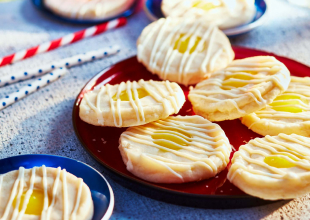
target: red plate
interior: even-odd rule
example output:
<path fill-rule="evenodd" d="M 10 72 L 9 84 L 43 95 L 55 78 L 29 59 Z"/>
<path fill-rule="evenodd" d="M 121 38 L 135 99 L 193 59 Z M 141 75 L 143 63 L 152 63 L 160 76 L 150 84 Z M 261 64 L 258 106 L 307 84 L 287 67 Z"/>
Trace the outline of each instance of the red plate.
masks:
<path fill-rule="evenodd" d="M 126 60 L 120 62 L 106 69 L 99 73 L 87 83 L 78 96 L 73 109 L 73 123 L 76 134 L 84 147 L 94 158 L 107 168 L 117 174 L 120 183 L 125 185 L 140 193 L 147 194 L 151 193 L 154 198 L 185 205 L 203 206 L 221 208 L 243 207 L 257 205 L 266 203 L 267 202 L 247 195 L 229 182 L 226 178 L 227 172 L 227 168 L 214 178 L 197 182 L 178 184 L 158 184 L 145 181 L 133 175 L 127 171 L 118 149 L 118 142 L 120 135 L 126 128 L 99 127 L 88 124 L 82 121 L 79 117 L 79 105 L 84 93 L 92 89 L 96 86 L 108 83 L 112 85 L 122 83 L 120 82 L 130 80 L 130 81 L 142 79 L 147 80 L 151 79 L 156 80 L 160 80 L 157 76 L 150 73 L 140 62 L 139 64 L 135 56 Z M 241 123 L 239 119 L 217 123 L 222 127 L 234 148 L 238 150 L 240 145 L 244 144 L 253 138 L 261 136 L 253 132 Z M 233 47 L 237 59 L 261 55 L 272 55 L 285 64 L 291 72 L 292 75 L 301 76 L 308 76 L 310 72 L 309 67 L 290 59 L 265 52 L 241 47 Z M 182 109 L 180 110 L 179 115 L 193 115 L 191 103 L 187 100 Z M 189 88 L 182 86 L 185 95 L 187 98 Z M 243 202 L 238 205 L 238 200 Z M 224 204 L 220 203 L 225 200 Z M 202 200 L 204 203 L 200 204 Z"/>

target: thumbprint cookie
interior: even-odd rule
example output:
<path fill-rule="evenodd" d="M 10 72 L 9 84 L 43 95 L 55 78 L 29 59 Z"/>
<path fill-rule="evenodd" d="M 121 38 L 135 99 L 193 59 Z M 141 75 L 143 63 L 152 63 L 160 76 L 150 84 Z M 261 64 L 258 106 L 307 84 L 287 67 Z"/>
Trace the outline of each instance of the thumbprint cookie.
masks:
<path fill-rule="evenodd" d="M 141 125 L 167 117 L 172 114 L 178 113 L 185 102 L 185 96 L 182 89 L 178 84 L 167 81 L 145 81 L 141 79 L 137 82 L 135 81 L 131 82 L 129 81 L 114 85 L 107 84 L 98 89 L 87 92 L 82 99 L 79 110 L 79 115 L 82 120 L 90 124 L 98 126 L 125 127 Z"/>
<path fill-rule="evenodd" d="M 230 120 L 242 117 L 246 115 L 259 110 L 265 107 L 272 102 L 275 98 L 286 90 L 290 82 L 290 73 L 286 66 L 275 58 L 271 56 L 257 56 L 233 61 L 229 66 L 222 70 L 216 72 L 211 75 L 211 77 L 197 84 L 195 88 L 190 91 L 189 95 L 189 99 L 193 105 L 193 109 L 195 113 L 204 117 L 211 121 L 217 121 Z"/>
<path fill-rule="evenodd" d="M 139 62 L 143 63 L 151 73 L 158 75 L 160 79 L 172 81 L 185 85 L 196 84 L 204 78 L 210 76 L 211 73 L 227 66 L 234 59 L 234 54 L 229 41 L 225 34 L 221 31 L 213 24 L 192 18 L 182 19 L 184 18 L 162 18 L 148 25 L 142 32 L 137 42 L 137 46 L 138 50 L 137 55 Z"/>
<path fill-rule="evenodd" d="M 205 119 L 200 116 L 171 116 L 165 119 L 160 120 L 144 125 L 129 128 L 121 134 L 119 148 L 124 162 L 128 171 L 145 180 L 158 183 L 181 183 L 201 180 L 213 177 L 227 167 L 232 149 L 228 139 L 220 126 Z"/>
<path fill-rule="evenodd" d="M 91 20 L 108 19 L 116 16 L 126 11 L 134 2 L 134 0 L 44 0 L 44 6 L 54 13 L 63 17 L 67 18 L 83 20 Z"/>
<path fill-rule="evenodd" d="M 289 199 L 295 198 L 306 194 L 310 192 L 310 138 L 294 134 L 288 135 L 284 134 L 280 134 L 277 136 L 267 136 L 263 138 L 257 138 L 240 147 L 238 151 L 233 156 L 227 177 L 229 181 L 248 194 L 257 197 L 268 200 Z"/>
<path fill-rule="evenodd" d="M 301 77 L 291 76 L 291 81 L 287 90 L 282 94 L 275 98 L 273 102 L 268 105 L 264 108 L 260 110 L 245 116 L 241 118 L 242 123 L 247 126 L 252 130 L 257 133 L 263 135 L 277 135 L 280 133 L 290 134 L 294 133 L 308 137 L 310 137 L 310 77 Z"/>
<path fill-rule="evenodd" d="M 0 218 L 4 220 L 10 219 L 33 220 L 37 220 L 41 219 L 48 220 L 61 220 L 65 219 L 86 220 L 91 220 L 94 212 L 94 206 L 89 188 L 82 180 L 60 168 L 43 167 L 35 167 L 31 169 L 26 169 L 22 167 L 17 170 L 0 175 Z"/>
<path fill-rule="evenodd" d="M 201 18 L 205 21 L 213 22 L 215 24 L 221 29 L 226 29 L 231 28 L 245 24 L 249 22 L 254 18 L 256 11 L 255 7 L 254 0 L 163 0 L 161 7 L 163 12 L 166 17 L 194 17 L 197 19 Z"/>

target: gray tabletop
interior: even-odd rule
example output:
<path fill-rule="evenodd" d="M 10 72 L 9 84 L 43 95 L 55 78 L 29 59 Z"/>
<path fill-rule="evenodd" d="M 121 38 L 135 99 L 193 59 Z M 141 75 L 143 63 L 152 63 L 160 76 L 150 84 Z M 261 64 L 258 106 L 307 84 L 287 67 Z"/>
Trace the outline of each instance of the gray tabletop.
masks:
<path fill-rule="evenodd" d="M 112 186 L 115 196 L 115 207 L 111 219 L 227 219 L 310 219 L 310 199 L 309 195 L 294 200 L 283 202 L 279 202 L 269 205 L 245 209 L 223 210 L 189 208 L 160 202 L 135 193 L 121 186 L 106 175 L 106 170 L 86 153 L 74 133 L 71 118 L 71 114 L 74 101 L 80 90 L 89 79 L 104 68 L 119 61 L 136 54 L 136 41 L 143 28 L 150 22 L 142 11 L 131 17 L 127 26 L 41 55 L 0 69 L 0 76 L 20 70 L 24 70 L 55 60 L 102 47 L 118 44 L 122 47 L 121 52 L 117 55 L 80 66 L 71 68 L 69 74 L 57 81 L 0 112 L 0 159 L 16 155 L 33 153 L 61 155 L 86 162 L 104 174 Z M 270 0 L 269 20 L 261 27 L 249 33 L 231 40 L 233 45 L 240 45 L 264 50 L 288 57 L 310 65 L 310 9 L 301 8 L 290 5 L 284 0 Z M 51 19 L 35 9 L 30 0 L 17 0 L 12 2 L 0 3 L 0 57 L 44 42 L 84 28 L 86 26 L 65 24 Z M 14 91 L 28 82 L 22 82 L 0 89 L 0 98 Z"/>

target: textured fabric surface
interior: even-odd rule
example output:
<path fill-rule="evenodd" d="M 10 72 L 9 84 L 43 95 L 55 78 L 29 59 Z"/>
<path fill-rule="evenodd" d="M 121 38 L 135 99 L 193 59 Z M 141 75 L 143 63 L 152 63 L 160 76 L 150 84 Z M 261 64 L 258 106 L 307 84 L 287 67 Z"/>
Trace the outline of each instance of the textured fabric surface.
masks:
<path fill-rule="evenodd" d="M 65 47 L 12 65 L 0 68 L 0 75 L 10 74 L 15 71 L 24 70 L 61 58 L 115 44 L 119 44 L 123 50 L 117 55 L 70 69 L 70 73 L 57 81 L 0 112 L 0 158 L 23 154 L 39 153 L 60 155 L 65 156 L 83 161 L 94 167 L 105 175 L 107 171 L 85 152 L 74 133 L 71 118 L 72 107 L 75 99 L 80 90 L 89 79 L 104 68 L 119 61 L 136 54 L 136 41 L 143 28 L 150 22 L 142 11 L 131 18 L 127 26 Z M 154 200 L 137 194 L 119 185 L 106 175 L 114 190 L 116 205 L 111 219 L 249 219 L 310 219 L 310 199 L 309 195 L 294 200 L 277 202 L 270 205 L 244 209 L 227 210 L 201 209 L 177 206 Z M 269 20 L 261 27 L 245 35 L 232 39 L 232 44 L 245 46 L 269 51 L 280 55 L 289 57 L 304 63 L 310 66 L 310 10 L 291 5 L 283 0 L 270 0 Z M 81 29 L 86 26 L 65 24 L 51 19 L 35 9 L 30 0 L 17 0 L 12 2 L 0 3 L 0 56 L 6 55 L 21 49 L 27 48 Z M 28 82 L 22 82 L 0 89 L 0 98 L 14 91 Z"/>

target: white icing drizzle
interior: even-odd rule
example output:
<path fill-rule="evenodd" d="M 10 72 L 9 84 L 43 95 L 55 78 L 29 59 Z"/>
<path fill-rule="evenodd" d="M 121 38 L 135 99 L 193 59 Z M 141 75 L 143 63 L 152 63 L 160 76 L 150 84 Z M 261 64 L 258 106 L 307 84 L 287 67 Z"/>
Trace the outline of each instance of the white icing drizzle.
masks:
<path fill-rule="evenodd" d="M 102 116 L 102 112 L 100 108 L 100 99 L 97 98 L 96 101 L 96 105 L 93 105 L 92 101 L 91 103 L 88 97 L 92 91 L 88 93 L 86 93 L 84 94 L 84 98 L 86 101 L 89 107 L 94 111 L 95 111 L 98 119 L 98 122 L 102 122 L 98 124 L 103 124 L 104 121 Z M 102 94 L 104 89 L 106 88 L 101 88 L 101 91 L 100 89 L 99 94 Z"/>
<path fill-rule="evenodd" d="M 12 191 L 8 202 L 3 215 L 1 218 L 1 220 L 5 220 L 8 219 L 9 212 L 12 206 L 13 201 L 16 196 L 17 192 L 17 188 L 21 177 L 19 177 L 23 174 L 23 170 L 24 168 L 22 167 L 20 168 L 19 169 L 19 173 L 17 178 L 15 182 L 14 183 Z"/>
<path fill-rule="evenodd" d="M 62 180 L 63 186 L 62 184 L 63 190 L 63 205 L 64 203 L 63 210 L 63 218 L 64 220 L 68 220 L 68 213 L 69 215 L 68 206 L 68 193 L 67 186 L 66 171 L 64 168 L 62 171 Z"/>
<path fill-rule="evenodd" d="M 21 200 L 22 192 L 23 194 L 24 182 L 24 171 L 25 169 L 23 168 L 19 170 L 21 171 L 20 172 L 18 178 L 19 186 L 16 199 L 16 205 L 14 209 L 13 208 L 13 213 L 11 219 L 14 220 L 15 220 L 19 212 L 19 208 Z"/>
<path fill-rule="evenodd" d="M 49 205 L 49 200 L 47 190 L 47 176 L 46 171 L 47 173 L 45 165 L 42 166 L 43 177 L 43 181 L 44 197 L 44 201 L 42 213 L 41 215 L 44 216 L 43 219 L 45 219 L 45 216 L 47 210 Z"/>
<path fill-rule="evenodd" d="M 144 113 L 139 110 L 143 108 L 141 106 L 139 109 L 135 102 L 132 96 L 132 91 L 131 93 L 132 89 L 134 91 L 134 95 L 135 99 L 139 99 L 138 95 L 137 88 L 132 88 L 132 83 L 129 81 L 127 81 L 126 86 L 127 84 L 126 89 L 129 99 L 129 103 L 130 102 L 132 106 L 135 111 L 137 119 L 137 122 L 140 123 L 140 119 L 139 112 L 141 112 L 141 115 L 143 118 L 145 122 L 144 115 Z"/>
<path fill-rule="evenodd" d="M 79 186 L 77 195 L 76 200 L 76 201 L 73 211 L 72 211 L 70 220 L 72 219 L 73 220 L 77 219 L 76 218 L 76 214 L 79 207 L 80 201 L 82 190 L 83 183 L 83 179 L 80 178 L 79 181 Z"/>
<path fill-rule="evenodd" d="M 218 43 L 218 49 L 214 52 L 212 49 L 215 43 L 215 37 L 219 30 L 215 25 L 209 25 L 206 31 L 202 31 L 206 28 L 203 23 L 197 22 L 191 17 L 177 24 L 173 25 L 175 21 L 168 17 L 165 19 L 159 19 L 152 29 L 157 31 L 150 30 L 145 37 L 145 38 L 138 46 L 138 60 L 141 62 L 144 58 L 144 51 L 152 38 L 157 35 L 152 47 L 150 58 L 148 62 L 148 67 L 152 72 L 156 72 L 161 79 L 168 79 L 167 76 L 170 71 L 171 65 L 176 62 L 174 61 L 179 58 L 178 73 L 178 82 L 179 82 L 188 86 L 190 78 L 187 74 L 191 73 L 193 61 L 198 54 L 201 53 L 205 54 L 205 58 L 200 65 L 200 70 L 205 74 L 212 72 L 216 62 L 222 54 L 229 50 L 230 44 L 222 44 Z M 178 50 L 182 41 L 184 41 L 189 38 L 186 50 L 183 54 Z M 198 37 L 199 37 L 199 41 L 194 51 L 191 51 Z M 158 63 L 160 59 L 163 59 L 161 68 Z M 178 44 L 176 49 L 173 48 L 178 40 Z M 156 71 L 156 69 L 160 69 L 160 71 Z M 202 36 L 199 35 L 203 32 Z M 181 55 L 181 59 L 178 55 Z"/>
<path fill-rule="evenodd" d="M 135 143 L 151 146 L 158 149 L 158 154 L 150 153 L 143 153 L 141 154 L 151 159 L 155 162 L 159 163 L 170 169 L 166 164 L 188 164 L 199 163 L 216 174 L 218 172 L 218 168 L 214 161 L 209 158 L 213 155 L 217 156 L 223 163 L 226 166 L 229 161 L 229 156 L 231 151 L 231 147 L 227 138 L 219 126 L 208 121 L 202 124 L 191 122 L 181 119 L 185 117 L 177 117 L 169 117 L 166 119 L 149 123 L 146 125 L 132 127 L 125 131 L 121 136 L 121 140 L 124 138 Z M 168 134 L 175 138 L 182 140 L 188 146 L 185 146 L 164 138 L 159 138 L 153 139 L 152 135 L 156 134 L 160 135 L 160 133 Z M 160 151 L 171 153 L 186 160 L 181 162 L 173 159 L 167 159 Z M 177 146 L 178 150 L 165 147 L 154 143 L 159 140 Z M 189 116 L 192 117 L 201 117 L 199 116 Z M 218 134 L 213 137 L 214 133 Z M 212 132 L 212 136 L 209 136 Z"/>
<path fill-rule="evenodd" d="M 195 88 L 191 90 L 189 96 L 193 98 L 196 96 L 214 103 L 219 102 L 223 100 L 227 101 L 228 100 L 232 103 L 239 112 L 244 113 L 243 109 L 240 109 L 237 102 L 238 98 L 243 97 L 247 95 L 251 97 L 258 105 L 262 107 L 266 106 L 266 100 L 262 97 L 262 93 L 260 91 L 260 87 L 269 82 L 272 82 L 274 86 L 284 92 L 289 83 L 289 72 L 284 65 L 273 57 L 267 56 L 260 56 L 258 57 L 254 57 L 233 61 L 228 67 L 223 70 L 213 73 L 211 77 L 199 83 Z M 232 84 L 237 83 L 241 83 L 245 86 L 237 87 L 228 84 Z"/>
<path fill-rule="evenodd" d="M 179 107 L 182 106 L 182 105 L 179 100 L 177 96 L 177 92 L 173 91 L 173 88 L 172 90 L 171 85 L 169 81 L 165 81 L 166 88 L 167 88 L 170 94 L 171 95 L 167 98 L 171 101 L 173 107 L 175 110 L 175 112 L 178 112 Z M 151 83 L 154 85 L 157 83 Z M 163 91 L 159 89 L 157 89 L 160 91 Z"/>
<path fill-rule="evenodd" d="M 281 96 L 287 97 L 284 99 L 275 100 L 264 108 L 254 113 L 251 113 L 263 120 L 269 120 L 281 125 L 285 125 L 289 123 L 301 123 L 310 121 L 310 77 L 299 77 L 291 76 L 291 80 L 290 84 L 288 88 Z M 300 112 L 291 112 L 276 110 L 280 108 L 284 108 L 282 109 L 289 108 L 300 109 Z M 260 121 L 255 121 L 249 125 L 249 128 L 253 127 L 253 126 Z M 289 119 L 302 121 L 298 122 L 295 121 L 291 122 L 287 121 Z M 247 120 L 247 115 L 241 119 L 243 120 Z"/>
<path fill-rule="evenodd" d="M 100 104 L 101 99 L 100 98 L 98 100 L 98 97 L 100 97 L 101 94 L 104 93 L 105 87 L 101 89 L 100 90 L 96 100 L 96 105 L 98 108 L 95 107 L 95 110 L 97 114 L 98 120 L 99 121 L 103 122 L 99 124 L 103 124 L 104 121 L 102 116 L 102 112 L 100 108 L 101 102 Z"/>
<path fill-rule="evenodd" d="M 193 47 L 198 36 L 199 31 L 203 28 L 200 25 L 199 27 L 199 23 L 194 23 L 187 33 L 182 37 L 179 40 L 179 44 L 178 42 L 177 48 L 180 48 L 180 44 L 188 38 L 190 38 L 185 52 L 184 52 L 180 62 L 178 80 L 179 81 L 181 82 L 185 78 L 184 67 L 185 65 L 189 65 L 190 66 L 188 62 L 190 55 L 190 51 L 192 47 Z M 174 37 L 177 38 L 177 36 Z M 211 41 L 210 44 L 212 44 Z M 197 52 L 197 49 L 196 50 Z"/>
<path fill-rule="evenodd" d="M 136 112 L 137 116 L 137 118 L 141 118 L 139 116 L 139 112 L 141 112 L 142 121 L 145 122 L 145 116 L 142 104 L 139 98 L 139 96 L 137 90 L 137 82 L 135 81 L 134 80 L 132 84 L 133 88 L 133 91 L 137 108 L 138 108 Z M 130 95 L 132 95 L 131 93 Z"/>
<path fill-rule="evenodd" d="M 44 201 L 43 210 L 40 216 L 40 220 L 50 220 L 51 216 L 52 209 L 55 204 L 57 191 L 60 179 L 60 175 L 62 174 L 63 201 L 63 219 L 76 219 L 76 214 L 80 204 L 83 184 L 83 180 L 79 178 L 79 183 L 77 191 L 76 200 L 73 211 L 70 215 L 68 212 L 68 186 L 66 178 L 67 174 L 65 168 L 63 171 L 59 166 L 57 169 L 57 174 L 54 183 L 52 194 L 52 201 L 49 206 L 49 199 L 47 189 L 48 189 L 47 182 L 47 171 L 45 166 L 43 164 L 42 169 L 43 174 L 42 179 L 42 183 L 44 194 Z M 10 210 L 13 208 L 11 220 L 21 220 L 25 214 L 26 209 L 29 202 L 34 189 L 37 167 L 31 168 L 31 176 L 29 182 L 29 186 L 26 192 L 24 197 L 23 204 L 21 204 L 21 210 L 19 211 L 20 204 L 22 195 L 24 193 L 25 185 L 25 168 L 20 167 L 18 173 L 17 179 L 15 181 L 10 194 L 10 197 L 4 211 L 4 213 L 0 220 L 5 220 L 9 219 Z M 3 183 L 3 176 L 5 175 L 0 175 L 0 194 L 2 189 L 1 187 Z M 15 207 L 13 207 L 13 202 L 15 198 Z"/>
<path fill-rule="evenodd" d="M 213 56 L 211 59 L 211 51 L 214 44 L 213 42 L 215 37 L 215 35 L 218 30 L 217 28 L 211 27 L 214 25 L 210 25 L 211 31 L 211 35 L 209 41 L 207 52 L 205 58 L 202 63 L 201 65 L 201 69 L 203 72 L 207 72 L 208 71 L 206 67 L 210 65 L 211 63 L 215 63 L 216 61 L 215 59 L 219 56 Z M 223 48 L 219 48 L 215 53 L 216 54 L 221 50 L 223 50 Z"/>
<path fill-rule="evenodd" d="M 157 157 L 154 155 L 149 154 L 148 156 L 148 160 L 149 159 L 158 164 L 160 164 L 165 167 L 173 174 L 178 177 L 178 178 L 183 180 L 183 177 L 181 175 L 176 172 L 171 168 L 164 163 L 164 162 L 168 162 L 163 160 L 162 161 L 162 157 L 155 158 Z"/>
<path fill-rule="evenodd" d="M 22 209 L 18 214 L 17 220 L 21 220 L 25 212 L 31 196 L 32 195 L 34 186 L 35 178 L 36 167 L 35 166 L 32 170 L 31 175 L 30 184 L 29 188 L 26 193 L 25 196 L 25 197 L 24 201 L 22 205 Z M 16 208 L 18 207 L 20 206 L 16 206 Z"/>
<path fill-rule="evenodd" d="M 136 118 L 138 123 L 145 122 L 145 114 L 143 108 L 143 102 L 139 98 L 138 89 L 142 88 L 157 102 L 162 103 L 164 111 L 168 114 L 170 110 L 169 102 L 174 109 L 173 113 L 177 113 L 183 104 L 179 102 L 178 96 L 177 92 L 173 90 L 169 81 L 159 81 L 161 82 L 151 80 L 145 81 L 141 79 L 138 82 L 134 81 L 133 82 L 127 81 L 126 83 L 122 82 L 122 83 L 118 85 L 117 92 L 116 94 L 112 94 L 112 86 L 108 84 L 102 86 L 97 96 L 95 105 L 90 101 L 88 93 L 85 94 L 84 97 L 89 107 L 97 113 L 102 119 L 102 112 L 100 109 L 100 101 L 98 101 L 102 99 L 102 96 L 108 96 L 110 107 L 112 114 L 115 127 L 121 127 L 123 123 L 122 114 L 121 102 L 128 102 L 126 101 L 121 101 L 120 96 L 121 92 L 125 90 L 127 93 L 131 107 L 135 110 Z M 159 85 L 164 85 L 166 89 L 164 89 Z M 112 99 L 116 96 L 116 101 Z M 169 95 L 166 94 L 168 90 Z M 132 96 L 132 91 L 134 96 Z"/>
<path fill-rule="evenodd" d="M 179 36 L 177 33 L 179 32 L 181 27 L 178 25 L 174 27 L 173 28 L 172 30 L 166 38 L 164 42 L 162 42 L 161 46 L 159 49 L 159 51 L 163 51 L 165 47 L 169 46 L 167 51 L 166 54 L 162 54 L 158 53 L 159 55 L 163 55 L 164 57 L 164 61 L 162 66 L 161 69 L 163 79 L 166 79 L 170 67 L 178 51 L 173 48 L 170 44 L 172 43 L 170 42 L 176 42 Z M 139 50 L 141 51 L 140 53 L 142 54 L 145 47 L 147 45 L 145 41 L 144 44 L 139 45 L 141 49 Z M 166 19 L 166 23 L 171 22 L 171 19 L 169 17 Z M 140 61 L 143 59 L 138 55 L 138 60 Z M 187 24 L 190 20 L 186 21 L 184 21 L 184 24 Z M 156 24 L 160 25 L 160 23 L 158 21 Z M 164 19 L 160 19 L 164 22 L 165 21 Z M 151 35 L 149 32 L 149 36 L 152 37 Z M 152 35 L 156 34 L 157 33 L 153 33 Z M 152 66 L 149 67 L 152 69 Z M 155 71 L 154 69 L 153 67 L 153 71 Z"/>
<path fill-rule="evenodd" d="M 1 196 L 1 191 L 3 180 L 3 175 L 0 175 L 0 198 Z"/>
<path fill-rule="evenodd" d="M 115 112 L 116 112 L 114 104 L 110 90 L 110 85 L 108 84 L 107 83 L 106 88 L 107 94 L 109 98 L 110 104 L 111 109 L 114 121 L 115 126 L 117 127 L 121 127 L 122 125 L 122 121 L 120 112 L 119 112 L 118 116 L 119 116 L 119 124 L 116 123 L 116 116 Z M 120 98 L 119 98 L 121 87 L 124 83 L 122 82 L 119 87 L 118 89 L 117 96 L 117 109 L 119 109 L 119 111 L 120 111 L 119 102 L 120 104 Z M 96 97 L 99 98 L 101 97 Z"/>
<path fill-rule="evenodd" d="M 52 194 L 52 201 L 50 205 L 47 210 L 46 220 L 49 220 L 50 218 L 51 213 L 52 209 L 54 206 L 56 198 L 56 195 L 59 183 L 61 171 L 61 169 L 59 166 L 57 169 L 57 173 L 56 178 L 54 182 Z"/>
<path fill-rule="evenodd" d="M 295 175 L 300 177 L 307 174 L 310 170 L 310 147 L 309 138 L 294 134 L 290 135 L 282 134 L 277 135 L 279 136 L 270 136 L 268 135 L 264 138 L 257 138 L 251 141 L 247 144 L 241 146 L 239 150 L 234 155 L 231 166 L 227 177 L 232 182 L 237 173 L 246 172 L 258 175 L 265 176 L 272 178 L 279 179 L 292 178 L 292 175 L 289 175 L 290 171 L 288 170 L 291 168 L 279 168 L 270 166 L 261 159 L 270 156 L 276 156 L 280 158 L 283 158 L 293 164 L 297 167 L 304 170 L 303 172 L 296 173 L 293 171 Z M 265 172 L 249 165 L 254 164 L 263 168 L 269 170 L 269 172 Z M 254 160 L 251 156 L 254 154 L 261 155 L 260 159 L 255 158 Z M 303 151 L 301 147 L 309 149 L 308 152 Z M 238 159 L 242 157 L 242 160 Z M 245 163 L 241 161 L 245 161 Z"/>

